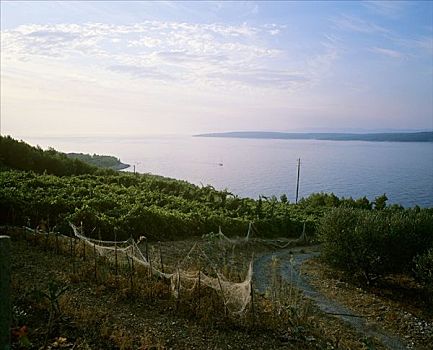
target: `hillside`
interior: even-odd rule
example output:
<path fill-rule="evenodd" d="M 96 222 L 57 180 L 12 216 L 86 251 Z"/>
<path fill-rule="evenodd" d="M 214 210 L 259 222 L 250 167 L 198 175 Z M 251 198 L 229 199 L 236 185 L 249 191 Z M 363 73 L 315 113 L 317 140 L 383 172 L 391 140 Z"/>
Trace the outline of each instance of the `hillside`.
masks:
<path fill-rule="evenodd" d="M 433 132 L 398 133 L 369 133 L 365 134 L 345 133 L 296 133 L 270 132 L 252 131 L 250 132 L 233 132 L 213 133 L 209 133 L 194 135 L 196 137 L 215 137 L 238 138 L 263 139 L 276 139 L 299 140 L 318 140 L 341 141 L 360 141 L 383 142 L 433 142 Z"/>
<path fill-rule="evenodd" d="M 120 170 L 128 168 L 131 165 L 122 163 L 120 159 L 112 156 L 102 155 L 92 154 L 94 155 L 79 153 L 66 153 L 66 157 L 73 159 L 77 159 L 82 161 L 88 164 L 96 166 L 96 167 L 105 168 L 116 170 Z"/>
<path fill-rule="evenodd" d="M 13 344 L 19 347 L 80 349 L 223 348 L 228 344 L 234 349 L 275 349 L 283 347 L 309 349 L 366 349 L 402 348 L 404 343 L 423 350 L 433 335 L 432 310 L 433 208 L 406 208 L 396 205 L 388 206 L 385 193 L 371 202 L 365 197 L 356 200 L 323 193 L 313 194 L 295 204 L 289 202 L 286 196 L 254 199 L 238 197 L 229 192 L 154 175 L 125 173 L 94 167 L 51 150 L 45 151 L 6 137 L 1 144 L 2 165 L 0 169 L 0 233 L 12 236 Z M 243 304 L 242 312 L 229 306 Z M 321 260 L 312 259 L 321 253 Z M 81 228 L 71 229 L 70 223 Z M 310 265 L 302 264 L 308 258 Z"/>
<path fill-rule="evenodd" d="M 82 221 L 86 231 L 92 231 L 96 226 L 100 235 L 109 239 L 116 233 L 119 238 L 138 237 L 144 234 L 155 240 L 166 239 L 176 239 L 206 234 L 210 232 L 218 232 L 219 226 L 228 236 L 242 236 L 246 234 L 250 222 L 254 222 L 256 230 L 255 235 L 271 237 L 282 236 L 299 236 L 304 226 L 307 233 L 312 234 L 318 221 L 326 211 L 333 207 L 342 206 L 372 210 L 375 204 L 366 198 L 355 200 L 351 198 L 341 199 L 333 195 L 316 194 L 301 200 L 298 206 L 288 202 L 286 196 L 254 199 L 248 198 L 240 198 L 225 190 L 219 191 L 210 186 L 197 186 L 186 182 L 153 175 L 124 173 L 92 166 L 76 159 L 70 159 L 54 150 L 45 151 L 8 137 L 1 139 L 0 155 L 3 169 L 0 173 L 0 224 L 26 225 L 34 228 L 43 220 L 48 223 L 49 228 L 69 232 L 69 222 L 79 225 Z"/>
<path fill-rule="evenodd" d="M 47 150 L 43 150 L 39 146 L 34 147 L 22 141 L 16 140 L 9 136 L 0 136 L 0 169 L 12 169 L 17 170 L 30 171 L 41 174 L 43 173 L 57 175 L 57 176 L 74 175 L 112 173 L 114 172 L 108 169 L 102 169 L 76 158 L 71 158 L 66 155 L 51 148 Z"/>

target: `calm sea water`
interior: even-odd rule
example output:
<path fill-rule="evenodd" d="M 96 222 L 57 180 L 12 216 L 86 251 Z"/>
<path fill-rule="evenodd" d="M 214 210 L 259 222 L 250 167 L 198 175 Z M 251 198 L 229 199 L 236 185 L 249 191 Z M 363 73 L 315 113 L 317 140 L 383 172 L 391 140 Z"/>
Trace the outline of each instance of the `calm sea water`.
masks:
<path fill-rule="evenodd" d="M 39 145 L 44 148 L 50 146 L 64 152 L 79 152 L 115 155 L 124 162 L 135 166 L 138 172 L 151 173 L 188 181 L 196 184 L 211 185 L 218 189 L 226 189 L 239 196 L 256 198 L 260 195 L 268 196 L 286 194 L 292 202 L 295 198 L 297 167 L 297 159 L 301 157 L 300 196 L 307 196 L 314 192 L 332 192 L 339 196 L 359 198 L 365 195 L 371 199 L 386 192 L 390 203 L 397 203 L 407 206 L 419 205 L 433 207 L 433 143 L 361 142 L 353 141 L 275 140 L 213 138 L 202 138 L 187 136 L 150 136 L 139 138 L 22 138 L 33 145 Z"/>

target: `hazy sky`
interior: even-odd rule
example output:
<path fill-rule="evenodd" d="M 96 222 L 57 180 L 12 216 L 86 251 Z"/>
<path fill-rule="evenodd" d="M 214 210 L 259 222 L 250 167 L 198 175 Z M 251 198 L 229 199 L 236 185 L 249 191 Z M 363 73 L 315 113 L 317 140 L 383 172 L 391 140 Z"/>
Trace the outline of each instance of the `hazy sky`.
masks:
<path fill-rule="evenodd" d="M 1 105 L 2 133 L 14 136 L 37 135 L 139 134 L 196 133 L 212 131 L 263 130 L 273 131 L 326 130 L 433 129 L 433 2 L 232 2 L 96 2 L 48 1 L 15 2 L 1 1 Z"/>

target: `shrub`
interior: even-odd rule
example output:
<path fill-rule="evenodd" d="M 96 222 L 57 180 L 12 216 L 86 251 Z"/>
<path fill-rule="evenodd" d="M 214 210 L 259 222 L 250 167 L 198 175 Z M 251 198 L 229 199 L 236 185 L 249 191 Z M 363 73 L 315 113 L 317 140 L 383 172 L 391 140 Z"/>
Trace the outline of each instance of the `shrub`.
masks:
<path fill-rule="evenodd" d="M 414 266 L 413 271 L 415 279 L 425 286 L 426 290 L 433 295 L 433 248 L 421 255 L 417 255 L 414 259 Z"/>
<path fill-rule="evenodd" d="M 380 276 L 396 272 L 405 272 L 410 266 L 415 255 L 421 254 L 433 246 L 433 216 L 431 211 L 425 210 L 418 211 L 410 209 L 403 211 L 386 210 L 374 211 L 345 208 L 338 208 L 331 211 L 320 221 L 318 229 L 319 239 L 323 244 L 322 254 L 324 259 L 333 265 L 364 279 L 368 283 Z"/>

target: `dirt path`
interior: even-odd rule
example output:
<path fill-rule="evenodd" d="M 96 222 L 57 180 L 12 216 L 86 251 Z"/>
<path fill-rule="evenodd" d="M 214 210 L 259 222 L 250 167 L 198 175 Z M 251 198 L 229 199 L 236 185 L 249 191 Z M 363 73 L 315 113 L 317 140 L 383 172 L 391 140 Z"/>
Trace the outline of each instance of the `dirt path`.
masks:
<path fill-rule="evenodd" d="M 259 292 L 264 293 L 269 285 L 271 269 L 271 262 L 274 256 L 280 261 L 279 272 L 283 280 L 291 283 L 303 292 L 305 296 L 309 298 L 315 302 L 321 311 L 339 318 L 354 328 L 360 333 L 366 336 L 377 338 L 381 343 L 390 349 L 408 349 L 397 336 L 388 334 L 388 333 L 366 322 L 364 318 L 357 315 L 353 315 L 352 311 L 346 307 L 328 298 L 314 289 L 309 283 L 306 277 L 301 274 L 302 265 L 306 260 L 319 255 L 319 252 L 313 251 L 309 247 L 310 252 L 306 253 L 300 247 L 296 249 L 287 249 L 265 254 L 257 258 L 254 262 L 254 286 Z"/>

